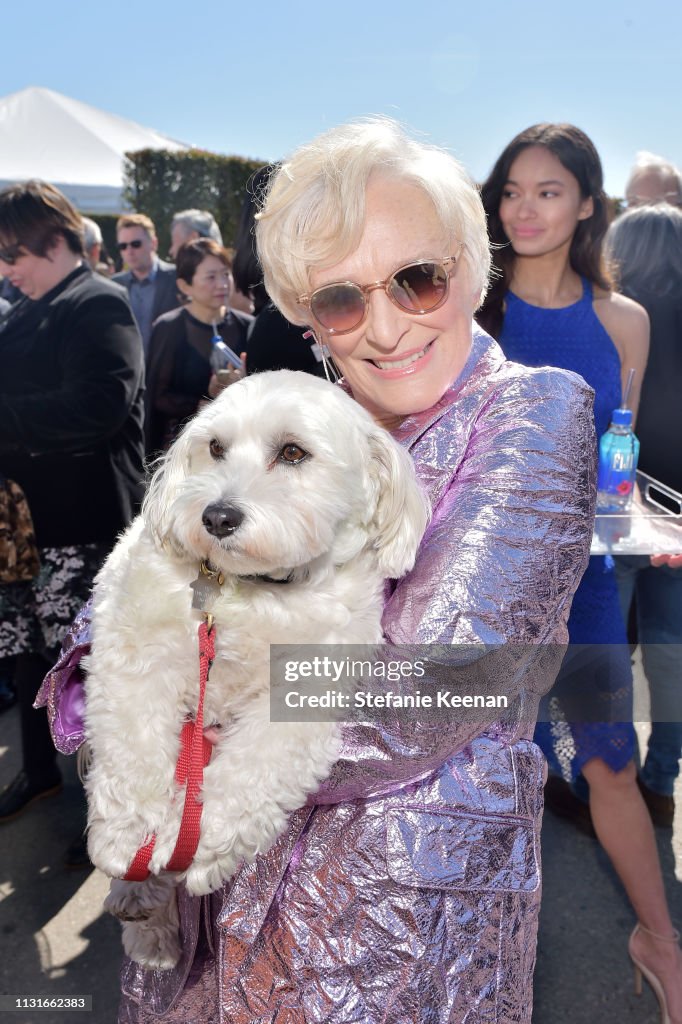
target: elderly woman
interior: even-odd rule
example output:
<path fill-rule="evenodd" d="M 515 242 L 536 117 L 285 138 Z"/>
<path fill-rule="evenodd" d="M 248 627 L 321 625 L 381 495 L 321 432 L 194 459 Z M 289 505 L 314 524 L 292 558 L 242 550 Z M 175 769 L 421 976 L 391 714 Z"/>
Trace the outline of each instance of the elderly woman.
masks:
<path fill-rule="evenodd" d="M 531 739 L 536 705 L 558 669 L 571 597 L 588 556 L 593 499 L 591 392 L 578 377 L 556 369 L 530 370 L 507 362 L 493 340 L 472 328 L 472 316 L 486 287 L 489 259 L 485 220 L 478 193 L 456 161 L 440 150 L 412 141 L 392 121 L 372 120 L 337 128 L 296 152 L 275 176 L 260 218 L 258 240 L 267 291 L 290 321 L 307 325 L 327 348 L 350 393 L 411 452 L 435 512 L 412 573 L 387 589 L 383 627 L 389 644 L 435 645 L 426 674 L 451 668 L 462 683 L 473 682 L 507 693 L 510 709 L 467 718 L 392 717 L 343 724 L 343 749 L 327 780 L 290 819 L 288 830 L 256 863 L 241 868 L 228 887 L 201 901 L 179 895 L 184 955 L 173 972 L 149 972 L 130 962 L 124 964 L 120 1021 L 328 1023 L 530 1021 L 540 879 L 538 866 L 543 760 Z"/>

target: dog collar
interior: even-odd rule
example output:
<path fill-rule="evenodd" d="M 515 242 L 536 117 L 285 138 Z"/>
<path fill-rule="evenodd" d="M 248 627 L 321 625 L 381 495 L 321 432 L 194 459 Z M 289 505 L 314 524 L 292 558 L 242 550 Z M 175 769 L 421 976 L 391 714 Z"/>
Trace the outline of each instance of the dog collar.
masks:
<path fill-rule="evenodd" d="M 216 584 L 219 588 L 224 582 L 224 574 L 219 570 L 214 569 L 207 561 L 202 561 L 200 567 L 199 580 L 203 577 L 208 581 L 206 585 L 212 589 L 215 594 Z M 254 582 L 260 582 L 278 584 L 287 584 L 293 581 L 295 576 L 293 568 L 285 577 L 276 578 L 267 574 L 251 574 L 236 576 L 240 580 Z"/>
<path fill-rule="evenodd" d="M 252 582 L 262 582 L 276 584 L 287 584 L 293 581 L 294 577 L 294 572 L 292 569 L 286 577 L 279 578 L 275 578 L 266 574 L 258 575 L 249 575 L 237 577 L 241 580 Z"/>
<path fill-rule="evenodd" d="M 224 583 L 225 577 L 223 572 L 214 568 L 206 561 L 201 561 L 197 578 L 189 584 L 193 592 L 192 603 L 192 608 L 204 612 L 220 594 L 220 589 Z M 290 583 L 295 579 L 295 573 L 292 569 L 287 576 L 278 578 L 265 574 L 244 575 L 236 577 L 243 582 L 262 583 L 282 585 Z"/>

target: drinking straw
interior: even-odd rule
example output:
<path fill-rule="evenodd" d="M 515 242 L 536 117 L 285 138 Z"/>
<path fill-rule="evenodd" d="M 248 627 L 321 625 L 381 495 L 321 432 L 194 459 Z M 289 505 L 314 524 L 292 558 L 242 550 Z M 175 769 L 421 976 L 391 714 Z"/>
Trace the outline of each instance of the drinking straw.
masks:
<path fill-rule="evenodd" d="M 628 372 L 628 376 L 622 400 L 621 407 L 623 409 L 627 409 L 630 395 L 636 370 L 632 367 Z"/>

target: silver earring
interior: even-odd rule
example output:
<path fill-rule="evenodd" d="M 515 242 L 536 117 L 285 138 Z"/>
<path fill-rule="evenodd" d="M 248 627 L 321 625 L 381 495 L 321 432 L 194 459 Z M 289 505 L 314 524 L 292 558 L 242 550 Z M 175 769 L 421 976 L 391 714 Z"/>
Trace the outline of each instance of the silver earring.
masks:
<path fill-rule="evenodd" d="M 332 383 L 338 382 L 341 378 L 341 377 L 334 363 L 328 348 L 326 345 L 321 345 L 323 365 L 327 379 Z"/>
<path fill-rule="evenodd" d="M 331 383 L 336 383 L 341 379 L 341 375 L 334 364 L 328 347 L 317 335 L 314 330 L 310 329 L 303 334 L 304 339 L 314 338 L 314 343 L 311 347 L 315 355 L 321 359 L 323 366 L 326 378 Z"/>

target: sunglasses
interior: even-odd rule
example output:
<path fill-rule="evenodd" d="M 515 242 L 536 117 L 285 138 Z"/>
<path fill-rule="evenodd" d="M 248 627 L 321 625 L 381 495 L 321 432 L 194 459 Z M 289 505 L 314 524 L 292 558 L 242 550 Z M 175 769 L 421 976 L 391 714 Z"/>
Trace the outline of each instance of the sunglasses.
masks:
<path fill-rule="evenodd" d="M 14 265 L 19 258 L 26 253 L 22 244 L 17 242 L 10 245 L 5 249 L 0 249 L 0 260 L 10 266 Z"/>
<path fill-rule="evenodd" d="M 139 239 L 135 239 L 129 242 L 119 242 L 117 247 L 119 252 L 123 252 L 129 247 L 135 249 L 141 248 L 143 244 L 143 240 Z"/>
<path fill-rule="evenodd" d="M 393 304 L 403 312 L 420 315 L 429 313 L 439 308 L 448 298 L 450 277 L 456 267 L 458 256 L 448 256 L 440 260 L 420 260 L 401 267 L 385 280 L 362 286 L 350 281 L 333 282 L 316 289 L 309 295 L 298 296 L 297 301 L 310 311 L 315 320 L 331 335 L 346 334 L 358 328 L 367 316 L 370 292 L 381 288 Z"/>

